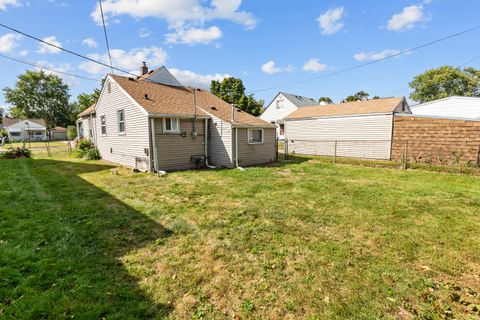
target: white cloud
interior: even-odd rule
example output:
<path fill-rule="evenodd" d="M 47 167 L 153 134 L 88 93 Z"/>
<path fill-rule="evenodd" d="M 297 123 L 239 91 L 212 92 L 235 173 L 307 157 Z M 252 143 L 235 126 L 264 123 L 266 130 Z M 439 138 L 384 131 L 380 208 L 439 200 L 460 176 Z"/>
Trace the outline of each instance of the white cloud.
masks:
<path fill-rule="evenodd" d="M 333 34 L 339 31 L 344 25 L 341 20 L 344 16 L 344 7 L 339 7 L 337 8 L 331 9 L 320 15 L 317 19 L 318 23 L 322 30 L 322 34 L 329 35 Z"/>
<path fill-rule="evenodd" d="M 150 32 L 145 28 L 141 28 L 139 31 L 139 36 L 142 38 L 146 38 L 150 36 Z"/>
<path fill-rule="evenodd" d="M 58 54 L 62 51 L 59 49 L 43 43 L 41 43 L 37 52 L 41 54 L 49 54 L 47 53 L 54 54 Z M 50 36 L 42 39 L 42 40 L 60 47 L 62 46 L 60 42 L 56 40 L 56 37 L 54 36 Z"/>
<path fill-rule="evenodd" d="M 369 52 L 364 52 L 358 53 L 354 55 L 354 59 L 358 61 L 371 61 L 380 60 L 386 58 L 386 57 L 399 54 L 402 51 L 398 49 L 385 49 L 377 53 L 373 51 Z"/>
<path fill-rule="evenodd" d="M 220 39 L 222 36 L 222 32 L 217 26 L 213 26 L 207 29 L 191 28 L 187 30 L 179 29 L 175 33 L 171 33 L 166 35 L 167 43 L 180 43 L 192 45 L 195 44 L 207 44 L 213 41 Z"/>
<path fill-rule="evenodd" d="M 317 72 L 325 71 L 327 67 L 327 65 L 319 62 L 319 59 L 312 59 L 314 58 L 310 59 L 304 64 L 303 69 L 304 70 L 306 71 Z"/>
<path fill-rule="evenodd" d="M 0 10 L 6 11 L 8 6 L 21 6 L 21 5 L 20 1 L 16 0 L 0 0 Z"/>
<path fill-rule="evenodd" d="M 273 74 L 282 72 L 282 69 L 275 66 L 275 62 L 273 61 L 269 61 L 262 65 L 262 71 L 267 74 Z"/>
<path fill-rule="evenodd" d="M 51 71 L 49 71 L 52 70 L 66 73 L 70 73 L 72 68 L 70 64 L 66 63 L 62 63 L 58 65 L 45 61 L 41 60 L 43 61 L 37 61 L 37 64 L 46 68 L 51 69 L 47 70 L 42 69 L 45 73 L 57 75 L 59 77 L 67 84 L 72 87 L 77 87 L 81 85 L 80 81 L 76 78 L 75 77 L 62 74 Z M 39 70 L 42 68 L 36 68 Z"/>
<path fill-rule="evenodd" d="M 111 51 L 112 61 L 114 66 L 127 71 L 138 73 L 141 65 L 144 60 L 151 67 L 164 65 L 167 59 L 167 53 L 161 48 L 150 46 L 152 47 L 136 48 L 129 51 L 128 52 L 122 49 L 112 49 Z M 110 72 L 109 68 L 100 65 L 92 62 L 84 62 L 79 65 L 79 68 L 84 71 L 91 74 L 100 74 Z M 108 53 L 101 54 L 97 53 L 88 55 L 91 58 L 109 65 Z"/>
<path fill-rule="evenodd" d="M 96 41 L 93 37 L 89 37 L 91 38 L 87 38 L 82 41 L 82 45 L 83 44 L 89 47 L 90 48 L 97 48 L 98 46 L 97 42 Z"/>
<path fill-rule="evenodd" d="M 21 38 L 21 36 L 16 34 L 10 33 L 9 33 L 2 36 L 0 36 L 0 52 L 5 53 L 11 52 L 14 49 L 20 44 L 18 43 Z"/>
<path fill-rule="evenodd" d="M 262 65 L 261 69 L 264 73 L 269 74 L 274 74 L 284 72 L 291 72 L 295 70 L 295 68 L 294 67 L 290 65 L 286 67 L 283 68 L 277 67 L 274 61 L 269 61 Z"/>
<path fill-rule="evenodd" d="M 27 56 L 29 53 L 29 51 L 27 50 L 24 50 L 20 51 L 19 55 L 23 57 Z"/>
<path fill-rule="evenodd" d="M 189 86 L 201 88 L 209 88 L 212 80 L 221 80 L 231 76 L 228 74 L 221 74 L 219 73 L 203 75 L 192 72 L 193 71 L 175 69 L 175 68 L 168 69 L 176 79 L 177 78 L 182 84 Z"/>
<path fill-rule="evenodd" d="M 393 15 L 391 19 L 388 22 L 387 28 L 390 30 L 399 32 L 410 29 L 414 28 L 415 24 L 425 19 L 423 11 L 423 5 L 413 5 L 403 8 L 401 13 Z"/>
<path fill-rule="evenodd" d="M 243 0 L 211 0 L 210 5 L 206 5 L 204 0 L 108 0 L 103 2 L 103 9 L 104 13 L 107 18 L 123 15 L 128 15 L 137 19 L 149 17 L 153 17 L 167 20 L 171 28 L 184 26 L 186 24 L 195 24 L 200 25 L 207 21 L 217 19 L 228 20 L 243 25 L 247 28 L 254 28 L 258 22 L 251 13 L 239 10 Z M 91 16 L 97 24 L 101 24 L 101 18 L 99 5 L 97 4 Z"/>

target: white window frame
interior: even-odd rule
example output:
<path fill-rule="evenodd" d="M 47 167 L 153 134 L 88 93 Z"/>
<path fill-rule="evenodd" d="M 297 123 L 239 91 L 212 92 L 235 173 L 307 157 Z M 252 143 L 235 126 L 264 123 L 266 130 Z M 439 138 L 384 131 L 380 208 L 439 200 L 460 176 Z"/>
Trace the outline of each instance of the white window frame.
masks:
<path fill-rule="evenodd" d="M 119 135 L 125 135 L 126 130 L 126 126 L 125 113 L 124 109 L 119 109 L 116 111 L 117 119 L 117 131 Z M 120 121 L 119 113 L 122 112 L 123 114 L 123 121 Z M 123 124 L 123 131 L 120 131 L 120 126 L 122 122 Z"/>
<path fill-rule="evenodd" d="M 248 144 L 263 144 L 264 142 L 264 129 L 262 128 L 251 128 L 253 129 L 248 129 L 247 134 L 247 140 Z M 256 141 L 251 141 L 252 136 L 251 132 L 254 131 L 261 131 L 261 138 L 262 138 L 260 142 Z"/>
<path fill-rule="evenodd" d="M 163 126 L 162 124 L 163 129 L 163 133 L 179 133 L 181 132 L 180 127 L 180 118 L 176 117 L 174 118 L 163 118 Z M 167 120 L 170 121 L 170 125 L 171 129 L 169 130 L 166 129 L 166 126 Z M 177 122 L 176 123 L 176 129 L 172 129 L 172 124 L 174 123 L 173 121 Z"/>
<path fill-rule="evenodd" d="M 107 134 L 107 126 L 106 117 L 104 114 L 100 116 L 100 122 L 101 134 L 102 136 L 106 136 Z M 103 128 L 105 128 L 105 133 L 103 133 Z M 104 121 L 104 123 L 102 123 L 102 118 Z"/>
<path fill-rule="evenodd" d="M 283 104 L 284 100 L 282 99 L 280 99 L 276 101 L 276 109 L 281 109 L 285 106 Z"/>

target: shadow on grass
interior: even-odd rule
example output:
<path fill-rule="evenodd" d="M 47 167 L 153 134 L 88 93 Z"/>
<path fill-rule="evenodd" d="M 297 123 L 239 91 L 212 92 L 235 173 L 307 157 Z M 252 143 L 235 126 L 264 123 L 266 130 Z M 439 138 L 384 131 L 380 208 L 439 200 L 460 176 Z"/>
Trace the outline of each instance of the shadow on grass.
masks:
<path fill-rule="evenodd" d="M 0 165 L 0 180 L 2 184 L 0 191 L 0 318 L 45 319 L 71 318 L 90 319 L 140 319 L 165 318 L 170 312 L 169 306 L 155 303 L 137 286 L 139 279 L 131 275 L 122 264 L 121 258 L 133 250 L 140 249 L 160 238 L 168 237 L 171 232 L 139 212 L 79 177 L 80 174 L 104 170 L 112 167 L 105 165 L 44 160 L 22 159 L 2 161 Z M 137 277 L 149 271 L 133 270 Z"/>

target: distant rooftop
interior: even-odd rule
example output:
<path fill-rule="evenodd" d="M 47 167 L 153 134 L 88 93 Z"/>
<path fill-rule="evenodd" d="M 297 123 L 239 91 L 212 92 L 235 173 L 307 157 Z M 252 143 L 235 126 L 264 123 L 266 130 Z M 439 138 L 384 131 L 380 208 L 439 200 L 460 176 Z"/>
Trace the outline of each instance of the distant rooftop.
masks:
<path fill-rule="evenodd" d="M 279 92 L 283 95 L 295 105 L 295 106 L 300 107 L 319 105 L 319 102 L 316 100 L 311 98 L 293 94 L 286 93 L 284 92 Z"/>

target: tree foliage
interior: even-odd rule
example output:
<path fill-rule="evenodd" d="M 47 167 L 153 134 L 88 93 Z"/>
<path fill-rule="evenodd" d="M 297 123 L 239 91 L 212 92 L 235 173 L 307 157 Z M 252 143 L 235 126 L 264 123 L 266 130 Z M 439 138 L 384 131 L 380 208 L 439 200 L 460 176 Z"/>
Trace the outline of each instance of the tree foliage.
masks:
<path fill-rule="evenodd" d="M 422 103 L 452 96 L 461 96 L 480 97 L 480 70 L 473 68 L 466 68 L 462 69 L 458 67 L 457 68 L 450 66 L 443 66 L 438 68 L 428 70 L 421 74 L 416 76 L 410 84 L 410 87 L 413 91 L 410 96 L 411 99 Z"/>
<path fill-rule="evenodd" d="M 228 77 L 222 81 L 216 80 L 212 80 L 210 89 L 211 93 L 231 104 L 235 104 L 236 107 L 255 116 L 261 115 L 263 108 L 264 100 L 256 100 L 252 94 L 248 95 L 245 94 L 245 88 L 241 79 L 232 77 Z"/>
<path fill-rule="evenodd" d="M 318 100 L 319 103 L 322 103 L 323 102 L 327 104 L 333 104 L 333 100 L 329 97 L 320 97 Z"/>
<path fill-rule="evenodd" d="M 344 101 L 347 102 L 351 102 L 367 100 L 370 95 L 366 92 L 362 90 L 354 94 L 347 97 Z"/>
<path fill-rule="evenodd" d="M 77 127 L 75 126 L 68 126 L 67 129 L 67 136 L 68 140 L 74 140 L 77 136 Z"/>
<path fill-rule="evenodd" d="M 0 108 L 0 124 L 4 123 L 3 122 L 3 119 L 4 109 L 2 108 Z"/>
<path fill-rule="evenodd" d="M 69 102 L 69 87 L 57 76 L 52 74 L 48 74 L 43 71 L 30 71 L 30 70 L 19 76 L 14 88 L 7 87 L 3 90 L 6 102 L 15 106 L 11 109 L 12 115 L 19 118 L 38 118 L 44 120 L 48 129 L 54 128 L 56 126 L 60 126 L 65 127 L 72 122 L 72 115 L 73 111 Z"/>

